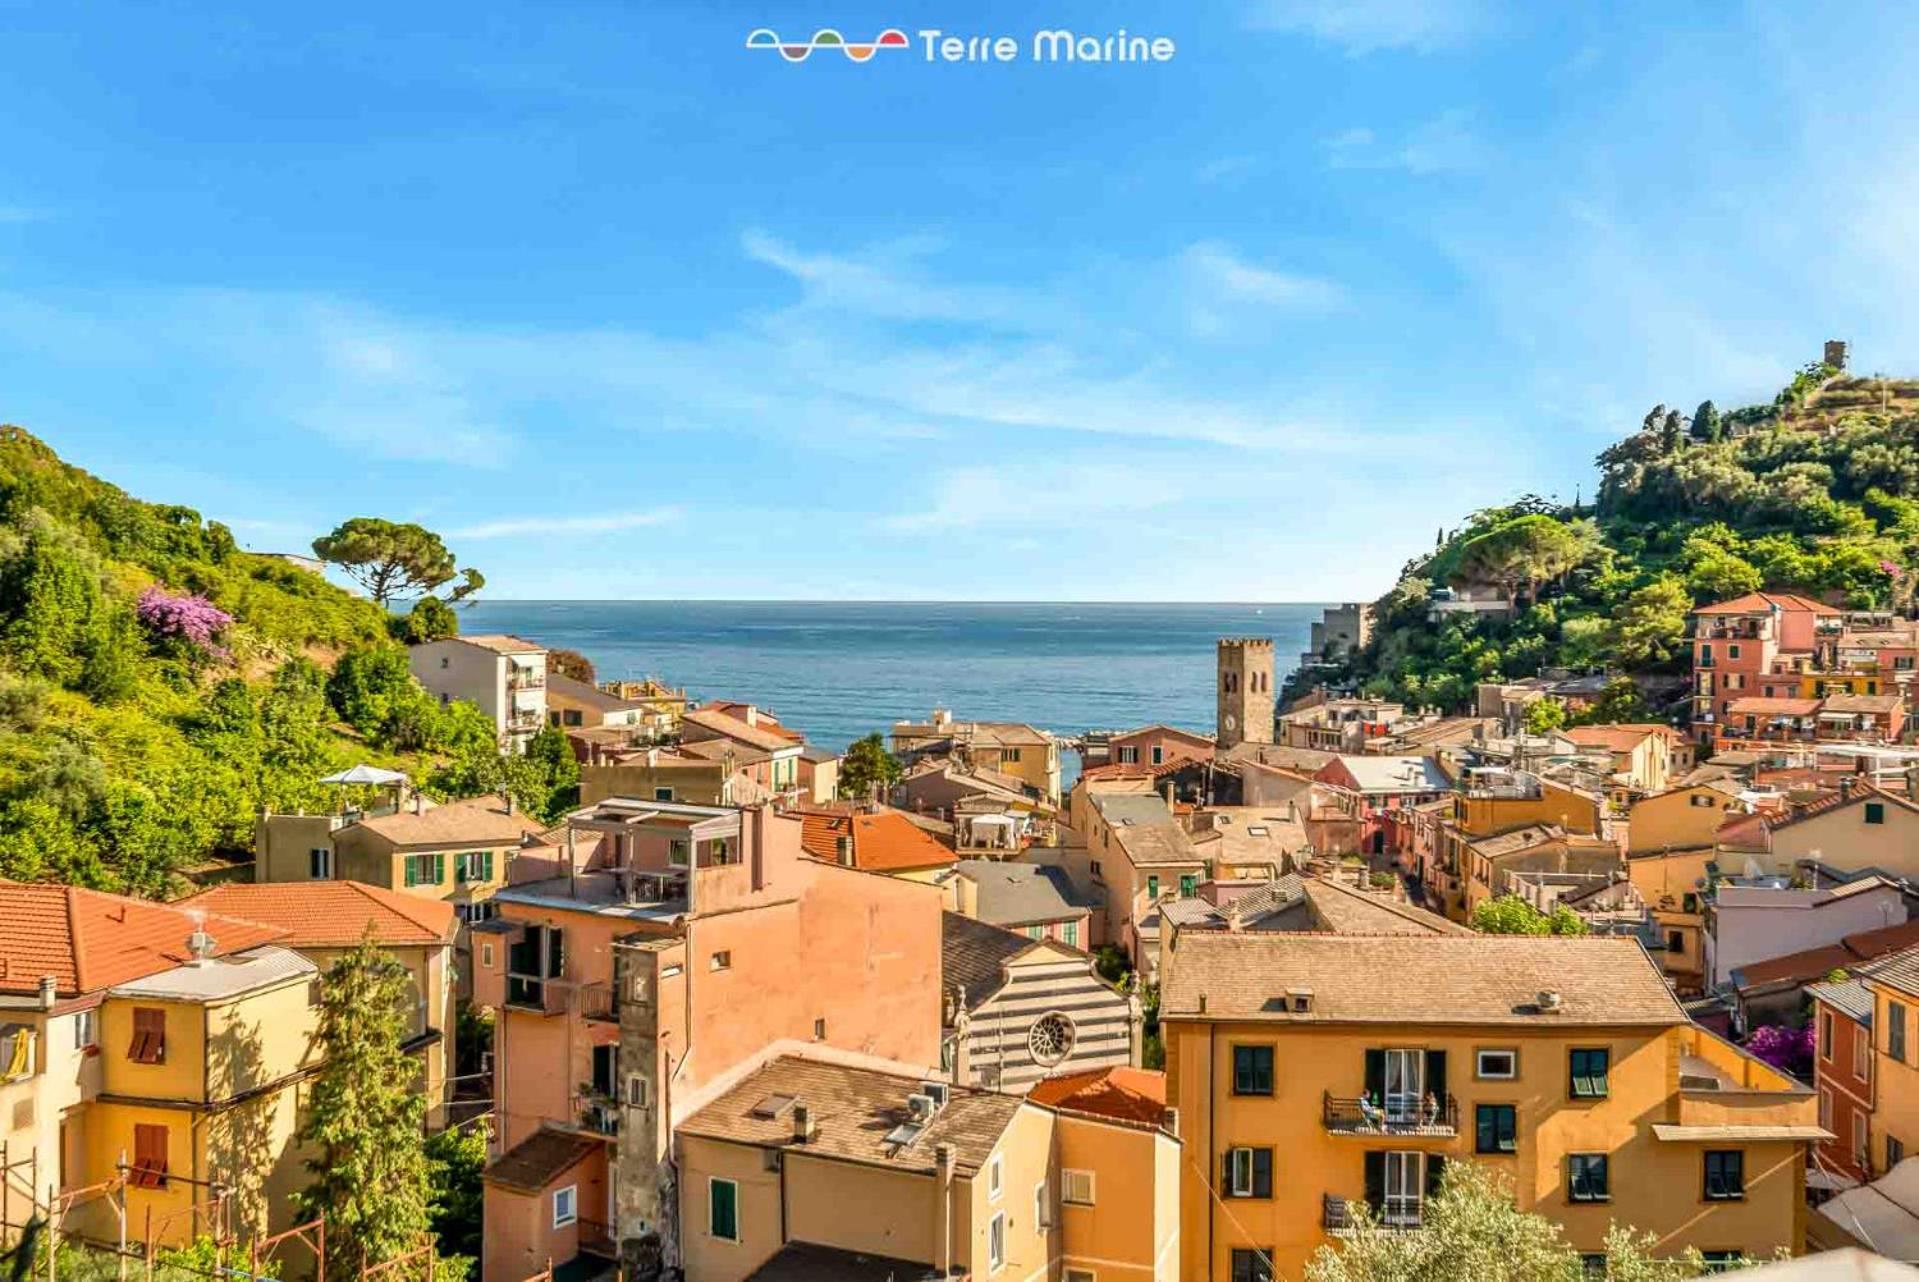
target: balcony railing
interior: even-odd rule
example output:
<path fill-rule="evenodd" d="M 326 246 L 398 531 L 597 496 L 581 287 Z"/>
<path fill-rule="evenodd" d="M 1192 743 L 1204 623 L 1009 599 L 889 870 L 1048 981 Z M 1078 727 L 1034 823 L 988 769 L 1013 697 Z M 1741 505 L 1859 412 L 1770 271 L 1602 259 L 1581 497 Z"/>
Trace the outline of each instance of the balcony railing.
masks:
<path fill-rule="evenodd" d="M 605 981 L 595 981 L 578 986 L 577 1012 L 585 1019 L 596 1021 L 618 1022 L 618 1013 L 613 997 L 612 985 Z"/>
<path fill-rule="evenodd" d="M 596 1091 L 577 1097 L 577 1108 L 580 1125 L 585 1129 L 603 1135 L 617 1135 L 619 1130 L 620 1110 L 618 1102 L 609 1095 Z"/>
<path fill-rule="evenodd" d="M 1323 1096 L 1323 1124 L 1328 1133 L 1358 1135 L 1454 1137 L 1458 1130 L 1458 1108 L 1456 1098 L 1449 1092 L 1441 1098 L 1418 1101 L 1390 1101 L 1383 1107 L 1366 1098 L 1340 1098 L 1325 1092 Z"/>
<path fill-rule="evenodd" d="M 516 672 L 509 675 L 507 681 L 507 689 L 515 691 L 544 689 L 547 684 L 543 673 Z"/>
<path fill-rule="evenodd" d="M 506 982 L 505 1004 L 510 1008 L 548 1015 L 564 1014 L 569 1007 L 573 985 L 562 979 L 508 974 Z"/>
<path fill-rule="evenodd" d="M 1422 1226 L 1422 1200 L 1416 1197 L 1388 1199 L 1386 1204 L 1372 1213 L 1372 1222 L 1376 1227 L 1395 1230 L 1412 1230 Z M 1324 1193 L 1322 1197 L 1322 1227 L 1330 1233 L 1351 1232 L 1356 1226 L 1354 1212 L 1355 1200 Z"/>

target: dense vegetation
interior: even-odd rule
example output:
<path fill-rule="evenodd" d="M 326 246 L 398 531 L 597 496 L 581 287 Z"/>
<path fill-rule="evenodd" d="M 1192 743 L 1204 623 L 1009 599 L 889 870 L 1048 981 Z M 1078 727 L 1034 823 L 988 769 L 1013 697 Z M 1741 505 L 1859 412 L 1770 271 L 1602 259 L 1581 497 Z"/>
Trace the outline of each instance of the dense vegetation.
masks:
<path fill-rule="evenodd" d="M 1600 485 L 1595 504 L 1566 506 L 1533 496 L 1470 516 L 1463 528 L 1442 534 L 1433 551 L 1409 562 L 1395 587 L 1376 603 L 1374 640 L 1328 679 L 1417 706 L 1464 711 L 1478 682 L 1529 677 L 1548 667 L 1630 674 L 1638 687 L 1621 681 L 1588 720 L 1620 720 L 1649 714 L 1639 695 L 1684 670 L 1686 616 L 1695 605 L 1760 589 L 1793 591 L 1858 608 L 1910 608 L 1919 556 L 1919 409 L 1903 383 L 1896 398 L 1866 381 L 1835 380 L 1829 366 L 1800 371 L 1773 404 L 1721 413 L 1708 401 L 1689 417 L 1660 405 L 1647 415 L 1639 430 L 1599 455 Z M 1512 608 L 1509 617 L 1433 612 L 1434 603 L 1457 591 L 1497 597 Z"/>
<path fill-rule="evenodd" d="M 326 808 L 340 799 L 316 780 L 358 760 L 404 769 L 443 799 L 509 787 L 528 808 L 546 813 L 568 796 L 578 776 L 562 735 L 544 735 L 526 759 L 501 757 L 490 722 L 470 705 L 439 706 L 410 678 L 401 642 L 456 631 L 457 613 L 432 597 L 401 617 L 283 559 L 240 551 L 228 529 L 186 508 L 144 502 L 60 460 L 48 446 L 17 427 L 0 427 L 0 878 L 47 879 L 155 895 L 171 890 L 180 871 L 214 856 L 249 851 L 259 811 Z"/>

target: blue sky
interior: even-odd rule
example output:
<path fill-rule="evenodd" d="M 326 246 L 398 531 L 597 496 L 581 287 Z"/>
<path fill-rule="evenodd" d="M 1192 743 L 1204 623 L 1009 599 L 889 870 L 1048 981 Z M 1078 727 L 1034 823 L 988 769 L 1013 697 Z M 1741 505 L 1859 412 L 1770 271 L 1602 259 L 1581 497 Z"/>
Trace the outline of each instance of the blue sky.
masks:
<path fill-rule="evenodd" d="M 1443 524 L 1520 492 L 1591 493 L 1591 457 L 1654 403 L 1765 399 L 1831 335 L 1851 338 L 1860 369 L 1919 374 L 1915 25 L 1897 6 L 1500 4 L 1495 0 L 1260 0 L 1215 4 L 942 4 L 151 5 L 0 3 L 0 413 L 138 495 L 194 505 L 258 549 L 294 548 L 356 513 L 418 520 L 440 530 L 501 596 L 1282 600 L 1376 595 Z M 1029 38 L 1037 26 L 1172 36 L 1176 58 L 1148 65 L 927 65 L 916 48 L 857 65 L 830 54 L 793 66 L 742 44 L 761 25 L 795 36 L 829 24 L 855 37 L 890 26 Z"/>

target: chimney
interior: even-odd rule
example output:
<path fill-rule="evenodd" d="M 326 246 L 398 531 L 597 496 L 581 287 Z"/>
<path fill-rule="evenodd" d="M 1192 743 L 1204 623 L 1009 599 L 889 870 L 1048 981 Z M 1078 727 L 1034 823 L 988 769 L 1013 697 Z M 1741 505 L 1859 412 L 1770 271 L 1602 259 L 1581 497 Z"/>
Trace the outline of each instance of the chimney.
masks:
<path fill-rule="evenodd" d="M 796 1144 L 805 1144 L 817 1136 L 817 1129 L 812 1121 L 809 1108 L 805 1103 L 796 1102 L 791 1109 L 792 1127 L 792 1142 Z"/>
<path fill-rule="evenodd" d="M 504 786 L 500 790 L 500 797 L 506 813 L 510 815 L 515 814 L 515 802 L 509 789 Z"/>
<path fill-rule="evenodd" d="M 42 976 L 39 980 L 38 988 L 40 1005 L 43 1010 L 50 1010 L 54 1004 L 56 996 L 56 978 L 51 974 Z"/>
<path fill-rule="evenodd" d="M 416 816 L 424 814 L 426 797 L 423 792 L 415 790 L 412 799 L 412 806 L 413 812 Z"/>
<path fill-rule="evenodd" d="M 188 937 L 188 950 L 193 960 L 191 964 L 199 966 L 209 963 L 214 955 L 215 940 L 205 929 L 203 912 L 194 911 L 189 914 L 194 922 L 195 928 Z"/>
<path fill-rule="evenodd" d="M 743 719 L 749 727 L 756 727 L 758 723 L 758 710 L 756 705 L 749 703 L 744 706 L 743 713 Z"/>
<path fill-rule="evenodd" d="M 1538 1010 L 1543 1013 L 1551 1013 L 1560 1011 L 1562 1000 L 1559 990 L 1548 989 L 1539 991 L 1536 997 L 1536 1005 Z"/>
<path fill-rule="evenodd" d="M 1842 800 L 1849 800 L 1853 793 L 1854 781 L 1851 776 L 1843 776 L 1839 783 L 1839 792 Z"/>
<path fill-rule="evenodd" d="M 837 860 L 842 866 L 852 867 L 854 863 L 852 839 L 850 835 L 839 835 L 835 841 L 835 848 Z"/>
<path fill-rule="evenodd" d="M 937 1240 L 935 1246 L 937 1273 L 940 1278 L 949 1278 L 952 1270 L 952 1190 L 955 1167 L 955 1150 L 949 1143 L 935 1146 L 935 1153 L 938 1178 Z"/>

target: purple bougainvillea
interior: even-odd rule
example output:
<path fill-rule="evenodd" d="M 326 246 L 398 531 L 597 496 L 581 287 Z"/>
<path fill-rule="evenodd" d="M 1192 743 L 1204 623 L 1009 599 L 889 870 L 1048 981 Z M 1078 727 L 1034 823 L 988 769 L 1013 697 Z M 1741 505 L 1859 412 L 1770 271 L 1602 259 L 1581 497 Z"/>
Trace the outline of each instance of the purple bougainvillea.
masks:
<path fill-rule="evenodd" d="M 137 617 L 149 633 L 158 638 L 183 641 L 207 653 L 222 653 L 216 639 L 232 622 L 232 617 L 200 595 L 175 595 L 156 585 L 146 589 L 137 602 Z"/>
<path fill-rule="evenodd" d="M 1779 1025 L 1767 1025 L 1755 1029 L 1746 1042 L 1746 1049 L 1759 1059 L 1785 1072 L 1800 1075 L 1810 1069 L 1815 1051 L 1815 1035 L 1811 1027 L 1797 1029 Z"/>

